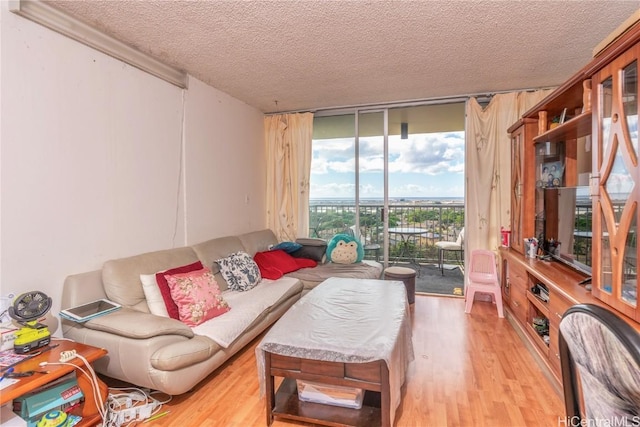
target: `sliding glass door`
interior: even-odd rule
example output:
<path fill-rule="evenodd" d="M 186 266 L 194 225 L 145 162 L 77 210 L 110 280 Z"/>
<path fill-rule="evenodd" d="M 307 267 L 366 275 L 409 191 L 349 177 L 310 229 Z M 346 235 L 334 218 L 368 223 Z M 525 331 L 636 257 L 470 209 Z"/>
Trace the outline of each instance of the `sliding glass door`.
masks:
<path fill-rule="evenodd" d="M 360 234 L 360 239 L 364 246 L 366 259 L 386 260 L 388 256 L 387 230 L 384 212 L 388 212 L 387 176 L 387 144 L 386 119 L 388 112 L 384 110 L 365 111 L 357 111 L 356 122 L 357 133 L 356 138 L 356 196 L 357 228 Z"/>
<path fill-rule="evenodd" d="M 348 113 L 323 116 L 319 115 L 314 119 L 314 131 L 311 185 L 310 235 L 328 239 L 339 232 L 347 232 L 359 238 L 365 246 L 365 258 L 395 263 L 415 264 L 435 261 L 437 257 L 435 241 L 455 239 L 464 221 L 464 103 L 452 104 L 424 105 L 394 108 L 358 109 Z"/>

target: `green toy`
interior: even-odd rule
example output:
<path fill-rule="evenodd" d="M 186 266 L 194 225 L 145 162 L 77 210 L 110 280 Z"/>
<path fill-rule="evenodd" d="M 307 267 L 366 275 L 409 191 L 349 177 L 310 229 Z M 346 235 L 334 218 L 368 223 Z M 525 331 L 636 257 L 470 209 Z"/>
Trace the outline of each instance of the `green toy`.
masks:
<path fill-rule="evenodd" d="M 362 261 L 364 257 L 364 248 L 359 240 L 347 234 L 337 234 L 329 241 L 327 248 L 327 259 L 333 263 L 344 264 L 349 264 L 358 263 Z"/>

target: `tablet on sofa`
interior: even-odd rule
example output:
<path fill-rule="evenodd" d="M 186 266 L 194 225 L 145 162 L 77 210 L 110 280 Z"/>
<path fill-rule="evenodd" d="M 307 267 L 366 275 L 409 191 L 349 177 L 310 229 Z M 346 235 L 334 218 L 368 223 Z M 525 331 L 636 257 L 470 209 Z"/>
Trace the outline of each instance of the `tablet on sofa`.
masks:
<path fill-rule="evenodd" d="M 69 308 L 61 311 L 60 315 L 70 320 L 78 322 L 85 322 L 93 318 L 107 314 L 121 308 L 121 305 L 112 301 L 105 299 L 100 299 L 89 303 L 74 307 Z"/>

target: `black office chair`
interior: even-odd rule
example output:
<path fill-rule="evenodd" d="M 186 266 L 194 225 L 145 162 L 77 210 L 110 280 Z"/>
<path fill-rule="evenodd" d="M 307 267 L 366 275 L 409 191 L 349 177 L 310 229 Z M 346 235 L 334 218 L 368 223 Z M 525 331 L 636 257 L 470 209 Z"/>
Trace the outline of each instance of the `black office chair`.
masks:
<path fill-rule="evenodd" d="M 566 412 L 570 425 L 600 425 L 607 422 L 611 425 L 630 426 L 637 425 L 640 421 L 640 334 L 615 314 L 602 307 L 589 304 L 580 304 L 569 308 L 563 316 L 559 328 L 559 346 Z"/>

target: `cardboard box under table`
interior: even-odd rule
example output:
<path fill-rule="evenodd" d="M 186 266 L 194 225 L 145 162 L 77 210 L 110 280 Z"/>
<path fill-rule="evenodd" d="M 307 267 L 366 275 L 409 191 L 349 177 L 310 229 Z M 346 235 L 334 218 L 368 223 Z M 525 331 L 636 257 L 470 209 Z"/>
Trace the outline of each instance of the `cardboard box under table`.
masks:
<path fill-rule="evenodd" d="M 266 393 L 267 407 L 267 424 L 271 424 L 274 417 L 321 424 L 356 426 L 393 425 L 397 408 L 401 400 L 401 388 L 405 380 L 406 369 L 414 357 L 411 336 L 411 329 L 406 291 L 402 282 L 367 279 L 332 278 L 323 282 L 295 303 L 270 329 L 256 349 L 261 392 Z M 299 400 L 297 381 L 320 384 L 325 394 L 314 395 L 316 402 Z M 349 399 L 339 402 L 353 408 L 335 406 L 335 399 L 329 404 L 331 394 L 343 397 L 346 389 Z M 357 403 L 358 388 L 363 390 L 363 402 L 360 409 Z M 275 377 L 283 377 L 280 387 L 275 391 Z M 347 388 L 339 392 L 335 386 Z"/>
<path fill-rule="evenodd" d="M 312 382 L 308 381 L 296 380 L 299 400 L 330 405 L 345 407 L 359 410 L 362 406 L 364 394 L 364 390 L 360 388 L 338 386 Z"/>
<path fill-rule="evenodd" d="M 13 404 L 14 411 L 27 421 L 27 427 L 35 427 L 40 419 L 47 413 L 56 410 L 63 410 L 81 402 L 83 394 L 78 384 L 75 373 L 71 373 L 37 390 L 14 399 Z"/>

